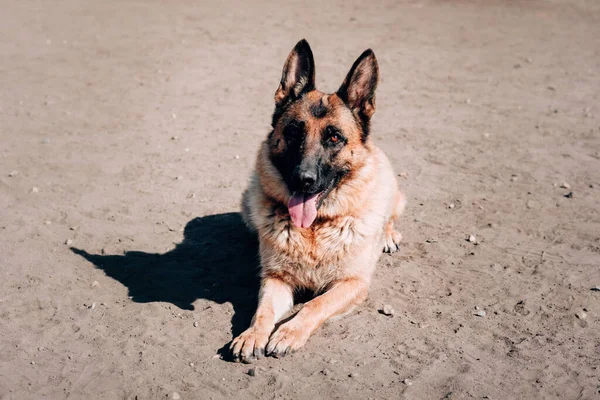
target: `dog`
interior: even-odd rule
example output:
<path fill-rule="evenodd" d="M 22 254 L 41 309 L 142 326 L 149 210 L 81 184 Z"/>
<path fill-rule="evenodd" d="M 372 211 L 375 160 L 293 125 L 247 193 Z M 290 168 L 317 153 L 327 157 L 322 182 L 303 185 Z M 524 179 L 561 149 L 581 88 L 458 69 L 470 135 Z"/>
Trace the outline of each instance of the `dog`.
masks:
<path fill-rule="evenodd" d="M 260 146 L 250 183 L 242 198 L 242 217 L 249 229 L 258 235 L 261 270 L 261 285 L 257 310 L 249 328 L 232 341 L 230 347 L 234 360 L 250 363 L 265 356 L 282 357 L 302 347 L 312 333 L 330 318 L 345 315 L 366 299 L 372 276 L 381 253 L 397 251 L 402 237 L 393 225 L 405 208 L 406 200 L 399 190 L 396 176 L 386 155 L 370 139 L 370 120 L 375 111 L 375 92 L 379 77 L 379 68 L 374 52 L 369 48 L 355 61 L 337 92 L 326 94 L 315 89 L 315 66 L 312 50 L 305 39 L 297 43 L 285 61 L 280 84 L 275 94 L 275 109 L 272 119 L 272 130 Z M 275 329 L 276 325 L 293 306 L 294 294 L 307 289 L 315 295 L 290 319 Z"/>

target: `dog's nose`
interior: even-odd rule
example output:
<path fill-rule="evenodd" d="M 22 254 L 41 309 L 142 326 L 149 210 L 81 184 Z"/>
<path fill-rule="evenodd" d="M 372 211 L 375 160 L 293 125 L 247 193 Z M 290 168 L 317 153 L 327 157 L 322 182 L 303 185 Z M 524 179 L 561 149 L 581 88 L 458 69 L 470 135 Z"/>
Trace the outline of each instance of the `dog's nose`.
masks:
<path fill-rule="evenodd" d="M 303 187 L 307 188 L 311 186 L 316 182 L 316 177 L 317 179 L 316 173 L 312 171 L 301 171 L 299 175 L 300 181 Z"/>

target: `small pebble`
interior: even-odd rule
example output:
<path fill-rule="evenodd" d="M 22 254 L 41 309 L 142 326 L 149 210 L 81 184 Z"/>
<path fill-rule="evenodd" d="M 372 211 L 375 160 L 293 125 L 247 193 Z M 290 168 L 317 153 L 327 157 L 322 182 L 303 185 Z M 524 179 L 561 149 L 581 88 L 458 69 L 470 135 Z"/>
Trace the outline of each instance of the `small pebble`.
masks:
<path fill-rule="evenodd" d="M 486 316 L 486 312 L 483 310 L 481 310 L 479 311 L 474 315 L 481 317 L 485 317 Z"/>
<path fill-rule="evenodd" d="M 322 370 L 321 373 L 326 376 L 330 374 L 330 371 L 326 368 Z"/>
<path fill-rule="evenodd" d="M 474 235 L 470 235 L 468 239 L 468 241 L 472 243 L 477 244 L 477 240 L 475 236 Z"/>
<path fill-rule="evenodd" d="M 50 220 L 45 220 L 44 223 L 46 225 L 51 225 L 52 223 L 52 221 Z"/>
<path fill-rule="evenodd" d="M 190 367 L 194 367 L 196 365 L 192 362 L 190 363 L 189 364 Z"/>
<path fill-rule="evenodd" d="M 351 378 L 355 378 L 359 376 L 359 374 L 354 372 L 355 373 L 350 373 L 348 376 Z"/>
<path fill-rule="evenodd" d="M 18 171 L 14 170 L 15 171 L 11 171 L 8 175 L 10 177 L 14 177 L 18 175 L 19 173 Z"/>
<path fill-rule="evenodd" d="M 194 327 L 198 327 L 199 325 L 199 324 L 196 320 L 193 324 Z"/>
<path fill-rule="evenodd" d="M 564 182 L 563 182 L 560 187 L 560 188 L 569 189 L 570 189 L 571 186 L 568 183 Z"/>
<path fill-rule="evenodd" d="M 92 282 L 91 287 L 96 287 L 100 286 L 99 282 L 95 280 L 95 281 Z"/>
<path fill-rule="evenodd" d="M 173 140 L 175 141 L 179 139 L 178 136 L 173 136 L 172 135 L 171 140 Z"/>
<path fill-rule="evenodd" d="M 404 384 L 408 386 L 412 385 L 412 381 L 408 380 L 410 379 L 405 379 L 401 382 Z"/>
<path fill-rule="evenodd" d="M 519 176 L 515 174 L 511 175 L 511 176 L 510 180 L 514 182 L 518 180 Z"/>
<path fill-rule="evenodd" d="M 177 117 L 178 116 L 174 113 L 171 114 L 172 118 L 172 119 L 176 119 Z"/>
<path fill-rule="evenodd" d="M 402 172 L 398 174 L 399 177 L 404 178 L 408 178 L 409 175 L 408 172 Z"/>
<path fill-rule="evenodd" d="M 576 314 L 577 318 L 581 319 L 585 319 L 587 316 L 587 314 L 583 311 L 581 311 Z"/>
<path fill-rule="evenodd" d="M 178 176 L 174 179 L 179 180 L 183 180 L 183 176 Z"/>
<path fill-rule="evenodd" d="M 240 159 L 240 156 L 239 155 L 235 155 L 234 158 L 236 159 Z"/>
<path fill-rule="evenodd" d="M 566 194 L 563 196 L 566 198 L 573 198 L 573 192 L 570 192 Z"/>
<path fill-rule="evenodd" d="M 44 349 L 44 347 L 38 347 L 38 351 L 43 351 Z"/>
<path fill-rule="evenodd" d="M 452 209 L 455 208 L 455 204 L 454 203 L 450 203 L 448 207 L 448 208 Z"/>
<path fill-rule="evenodd" d="M 257 375 L 257 369 L 255 368 L 250 368 L 247 372 L 248 375 L 254 377 Z"/>
<path fill-rule="evenodd" d="M 87 307 L 91 310 L 94 310 L 96 306 L 96 304 L 94 301 L 91 306 Z"/>
<path fill-rule="evenodd" d="M 73 240 L 71 239 L 67 239 L 65 242 L 66 245 L 71 245 L 73 242 Z"/>
<path fill-rule="evenodd" d="M 33 187 L 31 190 L 32 193 L 38 193 L 39 191 L 40 190 L 36 187 Z"/>
<path fill-rule="evenodd" d="M 474 310 L 480 310 L 480 307 L 478 306 L 473 307 L 476 309 Z"/>
<path fill-rule="evenodd" d="M 35 361 L 31 361 L 31 365 L 35 365 L 36 364 Z"/>
<path fill-rule="evenodd" d="M 181 398 L 181 396 L 176 392 L 172 392 L 169 396 L 170 399 L 175 400 L 180 400 Z"/>
<path fill-rule="evenodd" d="M 394 314 L 394 309 L 390 306 L 392 305 L 385 304 L 381 311 L 384 315 L 389 316 L 393 316 Z"/>

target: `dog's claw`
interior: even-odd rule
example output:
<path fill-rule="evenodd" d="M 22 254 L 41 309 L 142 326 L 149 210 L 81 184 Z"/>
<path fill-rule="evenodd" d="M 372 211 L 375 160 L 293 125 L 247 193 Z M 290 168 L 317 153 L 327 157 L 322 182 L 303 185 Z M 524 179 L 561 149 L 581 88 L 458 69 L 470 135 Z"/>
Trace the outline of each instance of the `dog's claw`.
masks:
<path fill-rule="evenodd" d="M 269 346 L 266 348 L 265 355 L 268 356 L 273 356 L 274 354 L 273 355 L 274 346 Z"/>
<path fill-rule="evenodd" d="M 253 354 L 255 358 L 259 360 L 263 358 L 265 355 L 265 349 L 263 348 L 255 348 Z"/>
<path fill-rule="evenodd" d="M 248 357 L 242 357 L 242 362 L 245 364 L 252 364 L 255 360 L 256 362 L 256 357 L 255 357 L 252 355 Z"/>
<path fill-rule="evenodd" d="M 270 354 L 274 357 L 277 358 L 283 358 L 289 354 L 290 354 L 293 352 L 290 346 L 287 347 L 287 348 L 281 351 L 274 351 Z"/>
<path fill-rule="evenodd" d="M 402 239 L 402 235 L 395 230 L 389 230 L 386 234 L 383 248 L 383 252 L 388 253 L 392 253 L 398 251 L 400 248 L 400 244 L 399 244 Z"/>
<path fill-rule="evenodd" d="M 264 348 L 268 341 L 269 335 L 267 331 L 253 327 L 251 327 L 236 338 L 235 338 L 230 346 L 234 362 L 241 362 L 246 364 L 250 364 L 264 357 Z"/>

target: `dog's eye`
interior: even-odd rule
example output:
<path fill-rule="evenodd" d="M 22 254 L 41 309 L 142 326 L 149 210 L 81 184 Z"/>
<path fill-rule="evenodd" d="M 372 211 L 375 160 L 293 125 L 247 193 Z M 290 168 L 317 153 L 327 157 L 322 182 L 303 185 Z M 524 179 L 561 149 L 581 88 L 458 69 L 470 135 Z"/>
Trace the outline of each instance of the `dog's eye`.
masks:
<path fill-rule="evenodd" d="M 330 126 L 326 128 L 326 139 L 329 144 L 336 145 L 345 141 L 344 137 L 341 134 L 337 128 Z"/>

